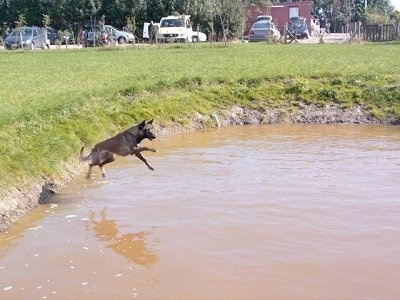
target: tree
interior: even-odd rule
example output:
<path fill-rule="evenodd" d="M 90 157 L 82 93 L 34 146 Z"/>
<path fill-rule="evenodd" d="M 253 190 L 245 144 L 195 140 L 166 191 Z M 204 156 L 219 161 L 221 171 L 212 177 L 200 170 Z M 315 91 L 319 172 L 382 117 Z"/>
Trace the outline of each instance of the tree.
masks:
<path fill-rule="evenodd" d="M 217 35 L 222 35 L 223 40 L 226 44 L 228 36 L 230 35 L 234 36 L 240 33 L 241 35 L 243 29 L 246 16 L 245 10 L 246 2 L 243 0 L 211 0 L 209 3 L 209 10 L 210 12 L 209 17 L 210 23 L 213 27 L 212 31 L 217 33 Z"/>
<path fill-rule="evenodd" d="M 0 15 L 1 25 L 5 24 L 3 23 L 7 23 L 10 21 L 9 12 L 10 11 L 9 6 L 9 1 L 5 0 L 0 0 Z"/>
<path fill-rule="evenodd" d="M 100 15 L 104 15 L 106 20 L 108 20 L 112 21 L 112 24 L 120 28 L 122 28 L 124 25 L 126 13 L 126 6 L 124 1 L 114 0 L 103 0 L 99 14 Z"/>
<path fill-rule="evenodd" d="M 392 18 L 390 19 L 397 23 L 399 23 L 400 21 L 400 11 L 396 10 L 391 14 L 390 18 Z"/>
<path fill-rule="evenodd" d="M 202 31 L 208 33 L 209 33 L 209 28 L 213 28 L 209 26 L 209 18 L 210 12 L 208 3 L 209 1 L 194 0 L 193 2 L 192 0 L 190 7 L 187 8 L 187 12 L 190 12 L 191 16 L 191 19 L 194 26 L 193 29 L 197 31 L 197 28 Z"/>
<path fill-rule="evenodd" d="M 373 1 L 369 0 L 368 4 L 364 13 L 364 16 L 363 21 L 368 24 L 387 24 L 389 23 L 391 18 L 390 17 L 394 11 L 394 7 L 391 5 L 390 0 L 375 0 Z"/>
<path fill-rule="evenodd" d="M 135 17 L 134 17 L 131 16 L 126 18 L 126 26 L 125 26 L 129 32 L 133 33 L 134 34 L 135 34 L 136 28 L 136 21 Z"/>
<path fill-rule="evenodd" d="M 342 31 L 345 26 L 350 22 L 359 21 L 366 23 L 373 19 L 379 19 L 384 20 L 388 18 L 394 9 L 391 5 L 389 0 L 313 0 L 313 15 L 319 18 L 323 27 L 326 23 L 331 24 L 331 30 L 336 31 Z"/>
<path fill-rule="evenodd" d="M 41 11 L 42 15 L 48 15 L 51 19 L 51 26 L 58 29 L 68 27 L 69 20 L 70 19 L 66 17 L 67 5 L 66 0 L 61 0 L 57 1 L 51 0 L 41 0 Z"/>
<path fill-rule="evenodd" d="M 86 0 L 85 6 L 84 9 L 85 14 L 90 17 L 91 20 L 96 20 L 100 19 L 101 15 L 98 13 L 101 11 L 102 7 L 102 1 L 100 0 Z"/>
<path fill-rule="evenodd" d="M 65 17 L 65 23 L 68 27 L 73 33 L 76 38 L 77 42 L 79 43 L 81 38 L 81 34 L 83 29 L 83 23 L 85 19 L 85 0 L 65 0 L 65 5 L 63 11 L 63 13 Z"/>
<path fill-rule="evenodd" d="M 366 24 L 386 24 L 390 23 L 390 16 L 388 15 L 383 14 L 379 9 L 375 7 L 372 7 L 367 9 L 363 16 L 363 19 Z"/>

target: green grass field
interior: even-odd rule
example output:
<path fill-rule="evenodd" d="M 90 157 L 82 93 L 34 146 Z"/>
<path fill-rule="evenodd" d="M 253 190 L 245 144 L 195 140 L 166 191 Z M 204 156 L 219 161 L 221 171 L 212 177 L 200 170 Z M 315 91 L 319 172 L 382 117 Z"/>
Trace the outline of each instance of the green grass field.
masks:
<path fill-rule="evenodd" d="M 76 158 L 82 144 L 90 145 L 111 134 L 143 119 L 155 118 L 158 123 L 176 122 L 185 125 L 193 116 L 195 111 L 206 114 L 237 104 L 264 108 L 295 105 L 298 101 L 310 104 L 323 105 L 327 102 L 334 102 L 346 107 L 359 103 L 368 108 L 379 118 L 388 114 L 400 116 L 400 44 L 297 44 L 291 45 L 256 43 L 252 44 L 231 44 L 227 47 L 206 44 L 198 45 L 137 46 L 124 48 L 115 48 L 22 52 L 0 51 L 1 80 L 0 99 L 0 187 L 5 190 L 13 186 L 19 186 L 41 176 L 57 177 L 65 164 Z"/>

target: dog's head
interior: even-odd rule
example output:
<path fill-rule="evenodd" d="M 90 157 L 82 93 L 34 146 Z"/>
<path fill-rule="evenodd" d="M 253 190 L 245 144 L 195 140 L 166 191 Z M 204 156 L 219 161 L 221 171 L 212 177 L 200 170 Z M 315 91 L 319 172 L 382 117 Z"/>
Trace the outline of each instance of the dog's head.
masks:
<path fill-rule="evenodd" d="M 139 133 L 142 138 L 143 139 L 147 138 L 150 140 L 152 140 L 156 138 L 156 137 L 152 131 L 151 130 L 151 125 L 153 121 L 153 119 L 148 122 L 145 121 L 147 120 L 143 120 L 139 125 Z"/>

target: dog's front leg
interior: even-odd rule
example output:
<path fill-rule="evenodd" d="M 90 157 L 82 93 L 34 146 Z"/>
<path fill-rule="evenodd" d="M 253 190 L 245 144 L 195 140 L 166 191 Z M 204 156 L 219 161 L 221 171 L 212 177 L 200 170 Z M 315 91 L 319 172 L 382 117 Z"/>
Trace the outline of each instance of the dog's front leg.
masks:
<path fill-rule="evenodd" d="M 130 149 L 130 153 L 131 155 L 135 155 L 143 151 L 158 152 L 158 150 L 153 148 L 147 147 L 140 147 L 140 144 L 139 147 L 133 147 Z"/>
<path fill-rule="evenodd" d="M 139 158 L 142 162 L 144 162 L 149 169 L 153 171 L 154 171 L 154 169 L 147 161 L 142 155 L 140 152 L 137 152 L 133 154 L 135 155 L 135 156 Z"/>
<path fill-rule="evenodd" d="M 148 151 L 153 152 L 158 152 L 158 150 L 153 148 L 147 147 L 141 147 L 139 148 L 134 148 L 136 152 Z"/>

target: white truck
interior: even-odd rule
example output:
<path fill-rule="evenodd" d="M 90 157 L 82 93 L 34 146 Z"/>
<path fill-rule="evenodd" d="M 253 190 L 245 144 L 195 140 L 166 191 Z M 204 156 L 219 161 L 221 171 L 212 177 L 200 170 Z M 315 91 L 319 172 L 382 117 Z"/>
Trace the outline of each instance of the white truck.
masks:
<path fill-rule="evenodd" d="M 159 32 L 158 38 L 161 39 L 161 42 L 206 42 L 206 34 L 197 31 L 193 31 L 192 26 L 190 19 L 190 15 L 172 15 L 165 17 L 161 18 L 159 25 Z"/>

